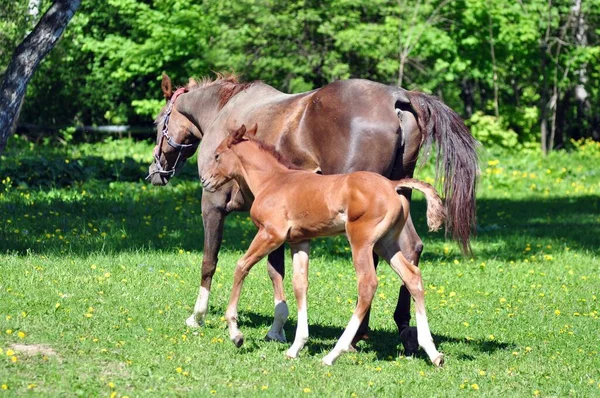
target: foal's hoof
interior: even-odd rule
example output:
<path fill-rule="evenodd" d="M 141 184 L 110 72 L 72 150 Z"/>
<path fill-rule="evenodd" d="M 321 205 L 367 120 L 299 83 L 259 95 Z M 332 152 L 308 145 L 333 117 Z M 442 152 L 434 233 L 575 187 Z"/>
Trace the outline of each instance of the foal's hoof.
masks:
<path fill-rule="evenodd" d="M 238 335 L 232 339 L 233 342 L 236 347 L 239 348 L 243 345 L 244 341 L 244 336 L 242 335 Z"/>
<path fill-rule="evenodd" d="M 323 358 L 321 362 L 323 366 L 332 366 L 334 361 L 333 359 L 329 358 L 327 356 Z"/>
<path fill-rule="evenodd" d="M 445 362 L 444 358 L 444 354 L 440 353 L 432 362 L 436 367 L 440 368 L 444 366 L 444 362 Z"/>
<path fill-rule="evenodd" d="M 404 355 L 409 356 L 416 355 L 418 351 L 419 346 L 417 338 L 417 327 L 405 327 L 400 333 L 400 339 L 404 347 Z"/>

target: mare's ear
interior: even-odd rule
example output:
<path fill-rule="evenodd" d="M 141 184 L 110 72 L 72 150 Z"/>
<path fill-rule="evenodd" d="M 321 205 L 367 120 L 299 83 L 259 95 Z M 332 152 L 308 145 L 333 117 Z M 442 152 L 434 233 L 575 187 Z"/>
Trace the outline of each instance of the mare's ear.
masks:
<path fill-rule="evenodd" d="M 163 73 L 162 76 L 161 88 L 165 99 L 167 100 L 165 101 L 169 101 L 173 94 L 172 84 L 170 79 L 167 74 Z"/>
<path fill-rule="evenodd" d="M 232 145 L 242 141 L 243 136 L 246 134 L 246 129 L 245 125 L 242 124 L 237 130 L 231 132 L 230 134 L 230 138 L 228 146 L 229 147 Z"/>
<path fill-rule="evenodd" d="M 249 137 L 254 137 L 256 136 L 257 128 L 257 123 L 255 123 L 255 125 L 251 128 L 248 131 L 247 129 L 246 135 L 251 136 Z"/>

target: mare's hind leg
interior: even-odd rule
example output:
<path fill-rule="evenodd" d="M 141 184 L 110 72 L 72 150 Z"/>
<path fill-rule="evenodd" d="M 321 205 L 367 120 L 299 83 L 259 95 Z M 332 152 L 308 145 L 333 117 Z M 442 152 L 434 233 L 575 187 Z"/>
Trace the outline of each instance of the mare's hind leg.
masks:
<path fill-rule="evenodd" d="M 289 358 L 297 358 L 299 351 L 303 348 L 309 337 L 307 309 L 308 272 L 309 255 L 310 243 L 308 241 L 292 245 L 293 269 L 293 277 L 292 281 L 298 309 L 298 316 L 296 332 L 294 342 L 288 350 L 286 354 Z"/>
<path fill-rule="evenodd" d="M 358 282 L 358 300 L 352 317 L 345 330 L 332 351 L 324 357 L 322 362 L 326 365 L 332 365 L 343 353 L 351 350 L 351 344 L 365 315 L 371 304 L 378 284 L 375 269 L 373 262 L 373 246 L 366 244 L 352 244 L 351 241 L 353 260 L 356 271 Z"/>
<path fill-rule="evenodd" d="M 238 262 L 235 270 L 232 290 L 230 295 L 230 299 L 225 316 L 229 329 L 230 338 L 238 348 L 242 345 L 244 340 L 243 335 L 238 329 L 237 320 L 238 318 L 237 307 L 243 283 L 251 268 L 259 261 L 282 244 L 284 240 L 277 237 L 270 233 L 265 228 L 260 228 L 249 248 L 244 255 Z"/>
<path fill-rule="evenodd" d="M 390 264 L 394 270 L 401 278 L 413 298 L 415 302 L 415 308 L 417 328 L 417 337 L 418 343 L 425 351 L 434 365 L 439 366 L 443 366 L 443 354 L 438 352 L 433 341 L 429 327 L 425 310 L 424 291 L 420 269 L 406 260 L 401 251 L 397 251 L 390 260 Z"/>
<path fill-rule="evenodd" d="M 411 296 L 405 285 L 401 285 L 396 308 L 394 312 L 394 319 L 399 331 L 401 341 L 404 347 L 404 353 L 408 356 L 415 354 L 418 350 L 417 333 L 416 328 L 410 326 L 410 300 Z M 418 266 L 420 258 L 423 248 L 423 244 L 415 229 L 410 214 L 400 235 L 399 242 L 400 248 L 406 259 L 413 265 Z"/>

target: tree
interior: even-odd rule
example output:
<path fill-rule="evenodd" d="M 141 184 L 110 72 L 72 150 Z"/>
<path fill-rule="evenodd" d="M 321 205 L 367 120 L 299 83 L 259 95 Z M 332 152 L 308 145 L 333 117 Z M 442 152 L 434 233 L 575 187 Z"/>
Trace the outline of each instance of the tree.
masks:
<path fill-rule="evenodd" d="M 40 62 L 54 46 L 62 34 L 66 26 L 73 16 L 80 4 L 81 0 L 56 0 L 40 20 L 34 29 L 16 49 L 4 76 L 0 90 L 0 138 L 0 153 L 2 153 L 6 145 L 9 135 L 13 132 L 23 100 L 28 83 Z"/>

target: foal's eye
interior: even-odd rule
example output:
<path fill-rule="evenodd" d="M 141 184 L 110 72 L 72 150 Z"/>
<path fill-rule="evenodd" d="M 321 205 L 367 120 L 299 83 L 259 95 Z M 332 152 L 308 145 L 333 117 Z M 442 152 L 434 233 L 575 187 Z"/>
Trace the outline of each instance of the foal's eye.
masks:
<path fill-rule="evenodd" d="M 220 154 L 215 154 L 215 161 L 218 161 L 219 159 Z"/>

